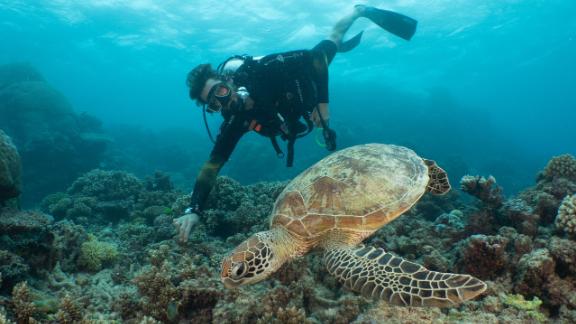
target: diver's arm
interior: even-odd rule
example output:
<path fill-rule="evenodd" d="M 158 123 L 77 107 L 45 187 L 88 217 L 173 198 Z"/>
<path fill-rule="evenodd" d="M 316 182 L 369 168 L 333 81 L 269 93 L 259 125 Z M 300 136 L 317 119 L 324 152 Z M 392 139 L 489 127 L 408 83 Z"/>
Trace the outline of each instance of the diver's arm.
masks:
<path fill-rule="evenodd" d="M 225 160 L 219 161 L 212 156 L 209 160 L 205 162 L 196 179 L 194 190 L 192 195 L 190 207 L 187 208 L 183 216 L 174 219 L 174 224 L 178 231 L 178 238 L 181 243 L 185 243 L 188 241 L 189 235 L 193 227 L 199 220 L 198 214 L 200 213 L 214 184 L 219 171 L 225 162 Z"/>
<path fill-rule="evenodd" d="M 241 121 L 235 122 L 225 121 L 221 127 L 221 131 L 217 138 L 216 143 L 210 155 L 209 160 L 205 162 L 198 175 L 196 181 L 192 195 L 190 206 L 186 211 L 184 215 L 174 220 L 174 223 L 178 230 L 179 234 L 179 240 L 184 243 L 188 241 L 188 237 L 191 230 L 194 225 L 199 219 L 198 214 L 203 210 L 209 194 L 215 184 L 218 173 L 229 158 L 240 139 L 246 131 L 242 126 Z"/>
<path fill-rule="evenodd" d="M 316 109 L 314 109 L 310 117 L 316 127 L 323 128 L 323 124 L 320 119 L 321 117 L 324 121 L 327 126 L 328 125 L 330 117 L 329 104 L 327 103 L 319 103 Z"/>
<path fill-rule="evenodd" d="M 227 160 L 218 155 L 211 155 L 210 159 L 204 163 L 197 177 L 191 199 L 190 207 L 192 212 L 197 213 L 201 212 L 203 209 L 208 196 L 215 183 L 218 173 Z"/>
<path fill-rule="evenodd" d="M 194 212 L 198 213 L 203 210 L 209 194 L 215 183 L 218 174 L 221 169 L 228 160 L 240 139 L 246 131 L 241 120 L 233 118 L 223 122 L 220 133 L 217 137 L 215 145 L 208 160 L 204 164 L 197 177 L 192 196 L 190 206 Z"/>

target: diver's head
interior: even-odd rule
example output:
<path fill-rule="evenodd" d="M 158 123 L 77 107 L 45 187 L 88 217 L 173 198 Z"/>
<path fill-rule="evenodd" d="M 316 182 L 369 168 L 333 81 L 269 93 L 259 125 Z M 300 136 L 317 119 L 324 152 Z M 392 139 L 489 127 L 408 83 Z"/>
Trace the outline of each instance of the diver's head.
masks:
<path fill-rule="evenodd" d="M 232 83 L 226 81 L 212 69 L 209 64 L 201 64 L 194 69 L 188 74 L 187 83 L 190 90 L 189 94 L 191 99 L 195 100 L 198 105 L 206 105 L 207 111 L 211 113 L 223 110 L 241 110 L 243 104 L 243 100 L 238 100 L 238 96 Z"/>
<path fill-rule="evenodd" d="M 232 85 L 224 81 L 216 79 L 208 79 L 202 92 L 200 98 L 207 106 L 207 112 L 219 112 L 224 109 L 225 110 L 230 110 L 236 106 L 237 100 L 234 90 Z"/>
<path fill-rule="evenodd" d="M 217 79 L 218 75 L 216 71 L 211 68 L 213 67 L 209 64 L 200 64 L 193 69 L 188 73 L 186 82 L 189 89 L 189 95 L 192 100 L 195 100 L 198 105 L 204 104 L 201 100 L 201 95 L 205 86 L 206 82 L 210 79 Z"/>

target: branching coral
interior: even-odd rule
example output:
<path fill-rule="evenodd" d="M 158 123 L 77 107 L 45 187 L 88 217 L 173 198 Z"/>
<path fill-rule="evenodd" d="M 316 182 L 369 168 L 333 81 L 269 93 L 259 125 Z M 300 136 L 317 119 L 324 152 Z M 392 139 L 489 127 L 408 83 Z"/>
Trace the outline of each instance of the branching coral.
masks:
<path fill-rule="evenodd" d="M 82 320 L 82 310 L 78 304 L 71 296 L 67 294 L 60 300 L 59 309 L 55 316 L 59 324 L 70 324 L 77 323 Z"/>
<path fill-rule="evenodd" d="M 37 307 L 34 305 L 30 290 L 26 282 L 21 282 L 14 287 L 12 293 L 12 303 L 13 309 L 17 319 L 18 323 L 32 323 L 35 321 L 33 317 L 37 315 L 38 311 Z"/>
<path fill-rule="evenodd" d="M 145 312 L 157 319 L 165 321 L 174 316 L 169 311 L 170 306 L 176 303 L 178 295 L 177 289 L 174 285 L 171 280 L 170 270 L 166 266 L 158 267 L 154 266 L 139 274 L 134 280 L 139 292 L 144 298 L 143 302 L 144 302 L 149 306 L 145 308 Z"/>
<path fill-rule="evenodd" d="M 559 207 L 558 212 L 555 223 L 556 227 L 571 235 L 576 236 L 576 194 L 571 196 L 566 196 Z"/>
<path fill-rule="evenodd" d="M 496 184 L 496 180 L 492 175 L 487 178 L 478 176 L 465 175 L 460 182 L 462 190 L 467 193 L 477 198 L 491 207 L 498 207 L 502 204 L 503 198 L 502 193 L 502 189 Z"/>

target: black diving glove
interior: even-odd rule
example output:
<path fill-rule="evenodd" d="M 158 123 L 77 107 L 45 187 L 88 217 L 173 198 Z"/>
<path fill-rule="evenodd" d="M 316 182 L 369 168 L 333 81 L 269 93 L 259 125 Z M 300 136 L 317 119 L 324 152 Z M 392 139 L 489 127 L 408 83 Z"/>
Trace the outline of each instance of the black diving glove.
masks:
<path fill-rule="evenodd" d="M 326 146 L 326 149 L 331 152 L 336 150 L 336 133 L 335 131 L 327 127 L 323 129 L 323 135 Z"/>

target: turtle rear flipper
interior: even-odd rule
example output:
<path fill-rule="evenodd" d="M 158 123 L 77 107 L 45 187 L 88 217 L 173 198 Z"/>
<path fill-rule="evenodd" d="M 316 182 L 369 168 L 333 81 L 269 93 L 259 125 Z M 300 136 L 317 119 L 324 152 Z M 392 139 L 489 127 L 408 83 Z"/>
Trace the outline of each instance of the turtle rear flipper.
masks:
<path fill-rule="evenodd" d="M 485 291 L 487 284 L 471 276 L 431 271 L 422 266 L 393 255 L 379 248 L 361 246 L 357 247 L 341 246 L 327 250 L 324 256 L 324 261 L 329 272 L 340 280 L 347 288 L 359 292 L 367 298 L 382 299 L 393 305 L 402 306 L 428 306 L 445 307 L 452 306 L 473 298 Z"/>

